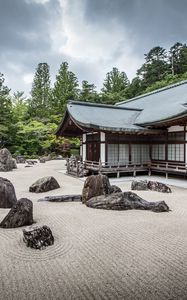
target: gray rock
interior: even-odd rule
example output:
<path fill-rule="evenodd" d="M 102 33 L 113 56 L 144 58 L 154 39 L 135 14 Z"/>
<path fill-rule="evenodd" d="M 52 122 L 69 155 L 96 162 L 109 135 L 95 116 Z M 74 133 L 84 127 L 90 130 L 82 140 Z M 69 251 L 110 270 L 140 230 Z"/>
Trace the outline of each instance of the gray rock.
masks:
<path fill-rule="evenodd" d="M 142 180 L 144 181 L 139 180 L 141 181 L 132 181 L 131 188 L 131 190 L 145 190 L 143 191 L 150 190 L 160 192 L 167 193 L 171 193 L 171 189 L 166 185 L 164 183 L 153 181 Z"/>
<path fill-rule="evenodd" d="M 5 228 L 14 228 L 27 225 L 32 225 L 33 223 L 33 202 L 26 198 L 21 198 L 21 199 L 17 201 L 17 202 L 11 209 L 7 215 L 0 224 L 0 227 Z"/>
<path fill-rule="evenodd" d="M 84 184 L 84 186 L 82 192 L 82 202 L 85 203 L 91 198 L 97 196 L 101 195 L 105 195 L 110 194 L 110 190 L 111 186 L 108 177 L 105 175 L 100 174 L 98 175 L 92 175 L 87 178 Z"/>
<path fill-rule="evenodd" d="M 122 192 L 122 191 L 119 187 L 115 185 L 111 185 L 110 190 L 110 194 L 115 193 Z"/>
<path fill-rule="evenodd" d="M 17 169 L 16 159 L 12 159 L 12 167 L 13 169 Z"/>
<path fill-rule="evenodd" d="M 137 181 L 133 180 L 135 181 L 132 181 L 131 186 L 131 190 L 148 190 L 148 185 L 146 184 L 148 184 L 147 180 L 143 180 Z"/>
<path fill-rule="evenodd" d="M 11 153 L 7 150 L 9 149 L 4 148 L 0 150 L 0 171 L 6 172 L 7 171 L 12 171 L 12 169 L 17 168 L 15 160 L 13 159 Z"/>
<path fill-rule="evenodd" d="M 45 163 L 46 161 L 46 159 L 44 158 L 39 158 L 39 162 L 41 163 Z"/>
<path fill-rule="evenodd" d="M 0 208 L 11 208 L 15 203 L 16 205 L 17 200 L 14 187 L 13 185 L 8 179 L 0 177 Z"/>
<path fill-rule="evenodd" d="M 16 157 L 16 162 L 19 163 L 25 163 L 26 161 L 24 156 L 19 155 L 19 156 Z"/>
<path fill-rule="evenodd" d="M 89 207 L 100 209 L 115 210 L 126 210 L 133 209 L 146 210 L 150 210 L 156 212 L 167 212 L 169 211 L 169 207 L 167 205 L 164 201 L 154 202 L 149 202 L 143 199 L 136 194 L 132 192 L 118 192 L 120 193 L 115 193 L 108 195 L 103 195 L 94 197 L 88 200 L 87 199 L 86 205 Z"/>
<path fill-rule="evenodd" d="M 29 187 L 29 191 L 31 192 L 40 193 L 45 192 L 59 188 L 60 188 L 60 187 L 56 179 L 52 176 L 49 176 L 41 178 L 34 183 Z"/>
<path fill-rule="evenodd" d="M 171 191 L 170 187 L 169 187 L 165 184 L 160 182 L 152 181 L 148 181 L 148 184 L 147 185 L 149 190 L 160 192 L 167 193 L 171 193 Z"/>
<path fill-rule="evenodd" d="M 43 249 L 47 248 L 46 247 L 54 244 L 54 238 L 51 230 L 48 226 L 44 225 L 45 226 L 35 226 L 30 228 L 24 229 L 23 230 L 23 240 L 26 244 L 29 247 L 42 250 Z"/>

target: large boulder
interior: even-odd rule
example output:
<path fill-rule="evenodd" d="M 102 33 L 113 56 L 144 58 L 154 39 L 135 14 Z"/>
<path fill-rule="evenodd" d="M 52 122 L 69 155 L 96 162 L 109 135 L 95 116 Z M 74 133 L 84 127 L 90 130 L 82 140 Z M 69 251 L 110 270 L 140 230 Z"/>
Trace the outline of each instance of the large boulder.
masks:
<path fill-rule="evenodd" d="M 23 229 L 23 240 L 26 244 L 29 247 L 37 249 L 45 249 L 46 247 L 54 244 L 54 238 L 51 230 L 48 226 L 44 225 L 45 226 L 37 226 L 29 228 Z"/>
<path fill-rule="evenodd" d="M 33 205 L 32 201 L 26 198 L 21 198 L 21 199 L 17 201 L 17 202 L 11 209 L 7 215 L 2 221 L 0 224 L 0 227 L 5 228 L 14 228 L 27 225 L 32 225 L 33 223 Z"/>
<path fill-rule="evenodd" d="M 17 200 L 14 187 L 12 183 L 7 179 L 2 177 L 0 177 L 0 208 L 11 208 L 15 203 L 16 205 Z"/>
<path fill-rule="evenodd" d="M 11 171 L 13 169 L 17 167 L 16 164 L 15 160 L 13 160 L 11 153 L 7 150 L 9 149 L 4 148 L 0 150 L 0 171 L 6 172 L 7 171 Z"/>
<path fill-rule="evenodd" d="M 115 194 L 97 196 L 90 199 L 85 204 L 89 207 L 101 209 L 116 210 L 127 210 L 131 209 L 150 210 L 156 212 L 165 212 L 169 211 L 169 207 L 167 205 L 164 201 L 154 202 L 149 202 L 143 199 L 136 194 L 132 192 L 121 192 L 117 193 L 113 193 Z"/>
<path fill-rule="evenodd" d="M 97 196 L 101 195 L 105 195 L 110 194 L 111 185 L 110 184 L 108 177 L 105 175 L 100 174 L 98 175 L 92 175 L 87 178 L 84 184 L 84 186 L 82 192 L 82 202 L 85 203 L 91 198 Z"/>
<path fill-rule="evenodd" d="M 149 190 L 161 192 L 166 193 L 171 193 L 171 189 L 165 184 L 160 182 L 152 181 L 143 180 L 137 181 L 133 180 L 131 184 L 131 190 L 142 190 L 146 191 Z"/>
<path fill-rule="evenodd" d="M 53 176 L 48 176 L 39 179 L 29 187 L 29 191 L 31 192 L 40 193 L 45 192 L 59 188 L 60 188 L 60 186 L 57 181 Z"/>

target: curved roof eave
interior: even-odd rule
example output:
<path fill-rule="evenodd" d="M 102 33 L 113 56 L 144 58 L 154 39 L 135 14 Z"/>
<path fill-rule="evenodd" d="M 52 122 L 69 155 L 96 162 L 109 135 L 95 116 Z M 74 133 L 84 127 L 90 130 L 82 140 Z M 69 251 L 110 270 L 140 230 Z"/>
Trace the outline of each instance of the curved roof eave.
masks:
<path fill-rule="evenodd" d="M 171 117 L 159 120 L 158 120 L 151 122 L 142 122 L 138 123 L 140 122 L 135 123 L 135 125 L 140 126 L 145 126 L 158 125 L 164 123 L 171 122 L 177 120 L 181 118 L 183 118 L 187 117 L 187 111 L 184 111 L 184 112 L 177 114 Z"/>

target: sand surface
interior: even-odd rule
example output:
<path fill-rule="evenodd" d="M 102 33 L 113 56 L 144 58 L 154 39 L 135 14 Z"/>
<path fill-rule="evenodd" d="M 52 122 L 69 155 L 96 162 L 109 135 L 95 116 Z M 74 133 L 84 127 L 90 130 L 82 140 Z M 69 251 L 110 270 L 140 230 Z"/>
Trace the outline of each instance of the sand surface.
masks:
<path fill-rule="evenodd" d="M 22 240 L 22 228 L 14 229 L 0 229 L 0 300 L 7 299 L 13 300 L 98 299 L 162 299 L 187 299 L 187 189 L 172 187 L 172 194 L 165 194 L 154 192 L 137 192 L 141 196 L 149 201 L 165 200 L 172 211 L 159 214 L 147 211 L 115 211 L 95 210 L 87 207 L 78 202 L 72 203 L 59 203 L 37 202 L 38 199 L 45 195 L 53 195 L 73 193 L 80 193 L 83 185 L 83 180 L 72 178 L 60 172 L 64 167 L 64 161 L 53 161 L 45 164 L 39 164 L 30 168 L 26 168 L 21 164 L 16 171 L 5 173 L 0 173 L 0 176 L 10 179 L 15 186 L 17 197 L 27 197 L 34 202 L 34 218 L 37 224 L 51 226 L 55 239 L 55 244 L 41 251 L 27 248 Z M 48 175 L 53 175 L 58 181 L 62 188 L 43 194 L 28 193 L 28 188 L 36 179 Z M 124 182 L 120 181 L 119 185 L 124 192 L 130 189 L 130 182 Z M 0 209 L 0 221 L 7 213 L 9 209 Z"/>

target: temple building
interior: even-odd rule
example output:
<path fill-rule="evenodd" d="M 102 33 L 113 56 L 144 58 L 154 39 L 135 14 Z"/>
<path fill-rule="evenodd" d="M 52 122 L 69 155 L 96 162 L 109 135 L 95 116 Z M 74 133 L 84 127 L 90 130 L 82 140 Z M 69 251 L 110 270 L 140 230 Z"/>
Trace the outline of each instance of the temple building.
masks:
<path fill-rule="evenodd" d="M 127 100 L 118 103 L 114 105 L 109 105 L 85 102 L 71 101 L 68 103 L 65 115 L 57 131 L 57 136 L 74 137 L 79 137 L 81 141 L 80 153 L 85 169 L 93 172 L 112 173 L 117 173 L 118 177 L 121 173 L 128 173 L 133 172 L 134 176 L 139 171 L 158 172 L 181 174 L 186 175 L 187 153 L 187 81 L 183 81 L 176 84 Z"/>

